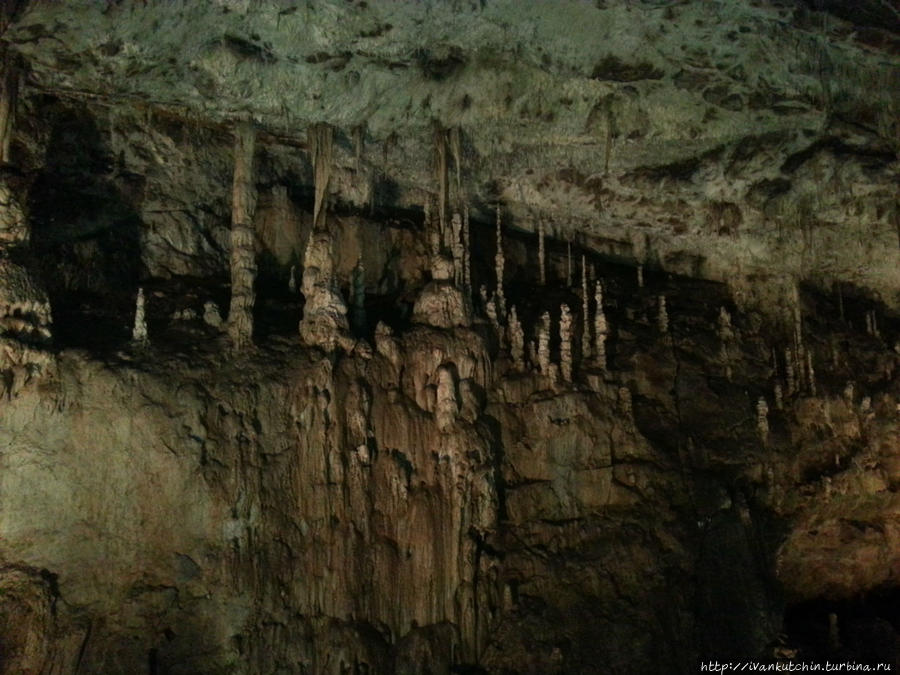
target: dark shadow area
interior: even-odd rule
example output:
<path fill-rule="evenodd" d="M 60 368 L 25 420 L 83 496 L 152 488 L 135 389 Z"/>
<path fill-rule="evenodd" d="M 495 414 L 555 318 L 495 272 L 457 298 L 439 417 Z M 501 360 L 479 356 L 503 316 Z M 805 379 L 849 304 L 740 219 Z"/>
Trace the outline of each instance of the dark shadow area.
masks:
<path fill-rule="evenodd" d="M 893 588 L 872 592 L 865 596 L 850 600 L 832 601 L 821 599 L 796 604 L 788 607 L 785 613 L 784 626 L 787 637 L 786 644 L 798 650 L 797 660 L 824 662 L 852 661 L 873 665 L 881 663 L 890 664 L 893 671 L 900 667 L 900 589 Z"/>
<path fill-rule="evenodd" d="M 141 267 L 139 217 L 133 206 L 114 184 L 115 163 L 96 121 L 84 111 L 55 104 L 46 109 L 47 125 L 51 130 L 43 168 L 34 181 L 29 194 L 29 210 L 32 222 L 32 247 L 36 268 L 49 295 L 52 308 L 55 340 L 60 347 L 77 347 L 102 350 L 116 347 L 129 337 L 136 293 Z"/>

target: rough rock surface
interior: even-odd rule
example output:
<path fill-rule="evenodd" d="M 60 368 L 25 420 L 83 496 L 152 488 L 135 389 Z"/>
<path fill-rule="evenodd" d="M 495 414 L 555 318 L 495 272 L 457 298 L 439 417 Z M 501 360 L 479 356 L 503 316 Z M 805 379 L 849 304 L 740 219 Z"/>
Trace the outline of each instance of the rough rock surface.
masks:
<path fill-rule="evenodd" d="M 180 3 L 18 0 L 0 5 L 0 131 L 4 155 L 0 188 L 0 673 L 324 673 L 693 673 L 701 660 L 855 660 L 900 665 L 900 212 L 898 208 L 898 17 L 890 3 L 786 0 L 686 2 L 351 1 L 200 0 Z M 233 351 L 219 312 L 238 298 L 243 350 Z M 256 138 L 235 179 L 235 127 Z M 131 344 L 139 288 L 148 343 Z M 582 258 L 582 284 L 572 288 L 572 261 Z"/>

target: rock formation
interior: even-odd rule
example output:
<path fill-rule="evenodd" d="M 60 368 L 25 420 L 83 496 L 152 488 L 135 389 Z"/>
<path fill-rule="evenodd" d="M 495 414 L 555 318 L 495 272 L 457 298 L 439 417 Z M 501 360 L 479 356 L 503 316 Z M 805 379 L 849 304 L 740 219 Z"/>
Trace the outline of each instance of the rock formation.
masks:
<path fill-rule="evenodd" d="M 305 300 L 302 319 L 299 325 L 299 330 L 302 341 L 309 346 L 317 346 L 331 352 L 338 347 L 348 350 L 354 346 L 354 341 L 350 338 L 346 304 L 335 286 L 332 235 L 327 231 L 323 230 L 311 233 L 305 254 L 301 290 Z"/>
<path fill-rule="evenodd" d="M 0 673 L 313 674 L 695 673 L 705 663 L 900 665 L 896 606 L 900 595 L 900 248 L 897 241 L 899 19 L 885 0 L 614 2 L 607 0 L 400 2 L 199 0 L 177 3 L 14 0 L 0 4 Z"/>
<path fill-rule="evenodd" d="M 413 321 L 437 327 L 450 328 L 457 326 L 469 326 L 471 322 L 471 310 L 463 292 L 453 284 L 453 265 L 451 260 L 441 254 L 432 257 L 431 266 L 432 281 L 424 287 L 413 308 Z"/>

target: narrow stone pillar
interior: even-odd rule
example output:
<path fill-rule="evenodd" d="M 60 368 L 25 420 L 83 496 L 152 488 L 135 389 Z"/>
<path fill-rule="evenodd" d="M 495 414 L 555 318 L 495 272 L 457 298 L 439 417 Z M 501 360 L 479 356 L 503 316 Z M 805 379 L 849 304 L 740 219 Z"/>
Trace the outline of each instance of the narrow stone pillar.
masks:
<path fill-rule="evenodd" d="M 0 165 L 11 162 L 10 149 L 13 131 L 18 89 L 18 80 L 19 74 L 16 66 L 17 60 L 15 54 L 10 53 L 10 49 L 4 45 L 0 45 Z"/>
<path fill-rule="evenodd" d="M 255 299 L 254 284 L 257 270 L 254 235 L 252 223 L 256 202 L 256 196 L 253 178 L 253 159 L 255 144 L 255 131 L 249 122 L 241 122 L 235 129 L 233 188 L 232 195 L 231 256 L 231 301 L 227 325 L 227 332 L 235 349 L 242 349 L 252 344 L 253 322 L 253 310 Z"/>

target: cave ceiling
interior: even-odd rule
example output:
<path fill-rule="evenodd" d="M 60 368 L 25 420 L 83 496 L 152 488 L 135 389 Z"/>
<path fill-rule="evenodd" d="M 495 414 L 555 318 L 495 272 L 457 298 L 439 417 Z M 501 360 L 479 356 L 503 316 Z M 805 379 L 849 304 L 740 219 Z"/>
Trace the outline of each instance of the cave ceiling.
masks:
<path fill-rule="evenodd" d="M 334 181 L 335 200 L 362 207 L 378 185 L 390 187 L 380 206 L 417 209 L 436 188 L 433 167 L 435 129 L 459 129 L 461 142 L 458 199 L 483 218 L 500 202 L 511 227 L 531 232 L 544 220 L 551 236 L 675 273 L 691 274 L 742 285 L 748 278 L 812 282 L 853 284 L 887 306 L 900 306 L 900 219 L 897 196 L 900 81 L 900 40 L 897 8 L 890 2 L 734 2 L 522 2 L 515 0 L 369 2 L 236 0 L 152 2 L 16 2 L 2 37 L 24 62 L 26 95 L 50 94 L 135 116 L 165 115 L 197 125 L 227 129 L 237 120 L 252 119 L 268 143 L 304 156 L 309 125 L 325 122 L 337 128 L 336 159 L 349 177 Z"/>

